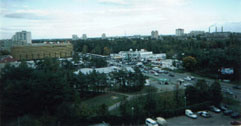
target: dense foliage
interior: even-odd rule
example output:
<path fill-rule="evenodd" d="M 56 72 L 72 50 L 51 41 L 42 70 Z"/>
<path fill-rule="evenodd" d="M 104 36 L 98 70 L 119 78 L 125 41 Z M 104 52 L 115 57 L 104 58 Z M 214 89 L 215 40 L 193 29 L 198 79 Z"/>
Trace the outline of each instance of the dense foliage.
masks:
<path fill-rule="evenodd" d="M 105 104 L 91 108 L 87 105 L 83 104 L 81 101 L 100 94 L 106 93 L 112 85 L 119 85 L 114 83 L 115 79 L 129 76 L 128 85 L 118 87 L 118 90 L 125 91 L 138 91 L 144 86 L 145 78 L 138 68 L 134 69 L 138 72 L 130 73 L 123 71 L 113 73 L 116 78 L 110 78 L 107 74 L 95 72 L 96 70 L 87 74 L 80 73 L 75 75 L 74 71 L 77 71 L 71 61 L 65 60 L 60 62 L 56 59 L 47 59 L 40 61 L 35 61 L 36 65 L 34 68 L 28 66 L 26 62 L 22 62 L 18 67 L 7 65 L 3 70 L 1 74 L 0 84 L 1 110 L 1 117 L 3 117 L 4 122 L 7 121 L 16 120 L 16 118 L 21 118 L 21 124 L 29 123 L 35 125 L 36 122 L 40 125 L 44 125 L 43 123 L 51 124 L 53 122 L 75 123 L 76 120 L 81 120 L 85 122 L 90 118 L 98 116 L 103 117 L 108 116 L 108 108 Z"/>

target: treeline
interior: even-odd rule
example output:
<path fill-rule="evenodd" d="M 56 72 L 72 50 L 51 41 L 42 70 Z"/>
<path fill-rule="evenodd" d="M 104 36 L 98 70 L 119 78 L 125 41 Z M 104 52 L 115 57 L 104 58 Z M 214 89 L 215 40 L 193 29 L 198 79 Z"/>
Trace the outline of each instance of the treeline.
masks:
<path fill-rule="evenodd" d="M 171 36 L 167 37 L 164 37 L 164 40 L 152 40 L 130 39 L 125 39 L 125 38 L 113 40 L 86 40 L 72 41 L 75 51 L 86 53 L 92 53 L 104 55 L 108 55 L 111 53 L 117 53 L 120 51 L 126 51 L 130 49 L 136 50 L 145 49 L 149 51 L 153 51 L 155 53 L 167 53 L 167 58 L 171 58 L 175 55 L 179 60 L 183 60 L 184 57 L 191 56 L 195 58 L 197 62 L 193 68 L 192 71 L 204 74 L 205 75 L 209 75 L 216 78 L 220 74 L 219 69 L 224 68 L 234 68 L 234 74 L 230 76 L 221 77 L 223 78 L 240 81 L 241 75 L 241 40 L 237 39 L 235 35 L 230 35 L 229 39 L 225 40 L 208 40 L 204 38 L 202 39 L 195 39 L 189 38 L 186 40 L 180 40 L 176 38 Z"/>

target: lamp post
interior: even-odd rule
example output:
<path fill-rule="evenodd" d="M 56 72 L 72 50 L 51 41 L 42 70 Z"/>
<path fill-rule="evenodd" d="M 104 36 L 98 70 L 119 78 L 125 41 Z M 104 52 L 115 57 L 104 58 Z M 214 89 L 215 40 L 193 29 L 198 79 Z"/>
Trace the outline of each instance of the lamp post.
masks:
<path fill-rule="evenodd" d="M 133 121 L 134 111 L 134 107 L 131 108 L 132 112 L 132 123 Z"/>
<path fill-rule="evenodd" d="M 186 108 L 186 96 L 184 96 L 184 102 Z"/>

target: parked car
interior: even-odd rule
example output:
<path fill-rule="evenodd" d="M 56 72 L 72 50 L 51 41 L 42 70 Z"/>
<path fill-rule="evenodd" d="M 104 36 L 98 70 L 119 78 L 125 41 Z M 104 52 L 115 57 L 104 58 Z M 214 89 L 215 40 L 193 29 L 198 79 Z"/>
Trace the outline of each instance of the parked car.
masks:
<path fill-rule="evenodd" d="M 160 75 L 156 72 L 153 74 L 156 76 Z"/>
<path fill-rule="evenodd" d="M 197 115 L 192 112 L 191 110 L 187 109 L 185 110 L 185 114 L 188 118 L 189 117 L 193 119 L 197 119 Z"/>
<path fill-rule="evenodd" d="M 160 117 L 158 117 L 156 118 L 156 122 L 157 122 L 159 126 L 167 126 L 167 122 L 164 118 Z"/>
<path fill-rule="evenodd" d="M 230 115 L 234 112 L 232 110 L 228 109 L 223 112 L 225 116 L 226 115 Z"/>
<path fill-rule="evenodd" d="M 241 121 L 231 121 L 230 124 L 233 125 L 241 125 Z"/>
<path fill-rule="evenodd" d="M 239 118 L 240 117 L 240 113 L 236 112 L 233 112 L 231 115 L 232 118 Z"/>
<path fill-rule="evenodd" d="M 145 122 L 146 126 L 158 126 L 157 122 L 150 118 L 147 118 Z"/>
<path fill-rule="evenodd" d="M 222 111 L 224 111 L 228 109 L 228 107 L 226 105 L 220 104 L 219 107 Z"/>
<path fill-rule="evenodd" d="M 214 106 L 210 106 L 210 110 L 216 113 L 222 112 L 221 111 L 221 110 Z"/>
<path fill-rule="evenodd" d="M 210 118 L 211 116 L 211 114 L 206 111 L 201 111 L 197 112 L 199 115 L 206 118 Z"/>
<path fill-rule="evenodd" d="M 194 76 L 190 76 L 191 80 L 195 80 L 195 77 Z"/>
<path fill-rule="evenodd" d="M 232 87 L 235 89 L 241 89 L 241 86 L 240 85 L 236 85 Z"/>
<path fill-rule="evenodd" d="M 170 77 L 175 77 L 175 75 L 173 74 L 169 74 Z"/>
<path fill-rule="evenodd" d="M 184 78 L 184 80 L 191 81 L 191 78 L 188 76 Z"/>
<path fill-rule="evenodd" d="M 191 86 L 193 84 L 189 83 L 184 83 L 184 85 L 183 83 L 184 87 Z"/>

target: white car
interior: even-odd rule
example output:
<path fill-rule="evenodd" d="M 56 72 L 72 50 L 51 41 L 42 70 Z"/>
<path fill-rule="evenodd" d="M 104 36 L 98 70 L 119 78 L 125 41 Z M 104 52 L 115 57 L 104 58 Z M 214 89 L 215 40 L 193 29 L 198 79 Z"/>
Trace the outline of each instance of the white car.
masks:
<path fill-rule="evenodd" d="M 184 83 L 184 85 L 183 83 L 184 87 L 191 86 L 193 84 L 189 83 Z"/>
<path fill-rule="evenodd" d="M 184 77 L 185 80 L 190 81 L 192 80 L 188 75 L 185 79 Z"/>
<path fill-rule="evenodd" d="M 146 126 L 158 126 L 157 122 L 151 119 L 152 118 L 147 118 L 145 122 Z"/>
<path fill-rule="evenodd" d="M 197 119 L 197 115 L 192 112 L 191 110 L 187 109 L 185 111 L 185 115 L 193 119 Z"/>
<path fill-rule="evenodd" d="M 156 76 L 160 75 L 159 74 L 155 72 L 154 75 Z"/>

